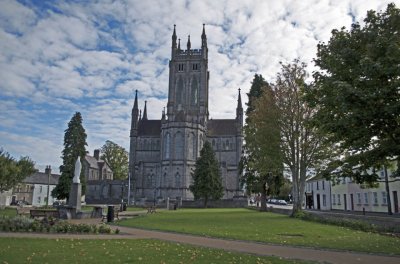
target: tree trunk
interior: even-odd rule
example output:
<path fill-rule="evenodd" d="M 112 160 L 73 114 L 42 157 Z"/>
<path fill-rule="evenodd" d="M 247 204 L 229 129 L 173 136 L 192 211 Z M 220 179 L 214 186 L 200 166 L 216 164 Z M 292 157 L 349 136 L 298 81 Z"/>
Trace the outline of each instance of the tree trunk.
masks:
<path fill-rule="evenodd" d="M 207 208 L 208 198 L 208 196 L 205 196 L 204 203 L 204 208 Z"/>
<path fill-rule="evenodd" d="M 266 183 L 263 183 L 263 185 L 261 195 L 261 206 L 260 211 L 267 211 L 266 198 L 266 194 L 267 190 L 266 187 Z"/>

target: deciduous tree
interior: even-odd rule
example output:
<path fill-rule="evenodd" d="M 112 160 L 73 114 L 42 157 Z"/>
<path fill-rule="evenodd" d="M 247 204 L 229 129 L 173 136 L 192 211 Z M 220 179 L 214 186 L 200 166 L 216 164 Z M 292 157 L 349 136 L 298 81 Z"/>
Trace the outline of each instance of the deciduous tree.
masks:
<path fill-rule="evenodd" d="M 316 128 L 312 127 L 309 123 L 316 112 L 315 108 L 310 107 L 308 103 L 304 100 L 304 89 L 310 85 L 305 82 L 307 76 L 305 68 L 307 66 L 296 59 L 292 64 L 282 65 L 281 72 L 277 74 L 277 78 L 276 82 L 273 86 L 280 115 L 280 121 L 279 125 L 281 133 L 281 144 L 284 163 L 289 169 L 292 177 L 293 187 L 293 210 L 292 215 L 294 215 L 302 209 L 302 204 L 304 196 L 305 183 L 309 169 L 319 168 L 324 161 L 329 158 L 332 153 L 332 147 L 327 145 L 323 135 L 320 134 Z"/>
<path fill-rule="evenodd" d="M 334 161 L 329 168 L 334 169 L 340 166 L 347 176 L 352 176 L 358 182 L 372 182 L 376 180 L 378 174 L 368 172 L 369 169 L 380 169 L 382 165 L 387 165 L 391 159 L 399 159 L 400 155 L 400 43 L 400 9 L 396 8 L 394 4 L 389 4 L 385 12 L 368 11 L 364 24 L 354 23 L 348 31 L 344 28 L 332 30 L 332 35 L 328 43 L 319 43 L 315 63 L 320 69 L 314 75 L 316 85 L 311 89 L 307 90 L 308 101 L 314 106 L 318 108 L 315 118 L 315 125 L 324 132 L 331 142 L 337 144 L 343 154 L 340 159 Z"/>
<path fill-rule="evenodd" d="M 34 163 L 29 157 L 21 157 L 20 160 L 16 160 L 12 157 L 11 157 L 9 153 L 5 152 L 4 150 L 0 148 L 0 192 L 7 191 L 14 187 L 28 176 L 35 172 Z"/>
<path fill-rule="evenodd" d="M 128 157 L 128 153 L 124 148 L 113 142 L 109 140 L 107 140 L 105 144 L 102 146 L 101 150 L 102 154 L 101 158 L 107 162 L 113 172 L 114 179 L 119 179 L 123 180 L 127 178 L 128 176 L 128 168 L 129 164 Z"/>
<path fill-rule="evenodd" d="M 58 183 L 52 192 L 52 196 L 58 199 L 62 199 L 69 198 L 69 195 L 73 177 L 74 177 L 74 170 L 76 159 L 79 157 L 82 161 L 86 154 L 85 146 L 87 146 L 86 140 L 87 136 L 85 130 L 82 125 L 82 117 L 80 113 L 76 112 L 68 124 L 68 128 L 65 130 L 64 141 L 64 148 L 62 152 L 63 165 L 60 166 L 61 175 Z M 82 184 L 82 194 L 84 194 L 86 185 L 85 178 L 83 170 L 81 170 L 80 180 Z"/>
<path fill-rule="evenodd" d="M 192 174 L 193 179 L 193 183 L 190 187 L 190 190 L 193 194 L 195 199 L 204 199 L 204 207 L 206 208 L 209 199 L 217 200 L 223 197 L 223 188 L 221 178 L 221 173 L 219 168 L 218 161 L 213 150 L 211 145 L 209 142 L 205 142 L 203 147 L 200 153 L 200 157 L 197 159 L 194 172 Z"/>
<path fill-rule="evenodd" d="M 283 182 L 283 164 L 281 148 L 281 143 L 279 121 L 279 110 L 276 105 L 274 92 L 266 81 L 257 82 L 258 76 L 256 75 L 249 93 L 249 105 L 251 105 L 251 110 L 247 109 L 247 113 L 246 123 L 244 131 L 246 145 L 245 146 L 245 154 L 242 159 L 240 166 L 244 173 L 242 181 L 246 184 L 248 192 L 261 193 L 261 210 L 266 210 L 266 199 L 267 195 L 271 195 L 279 193 L 279 189 Z M 251 94 L 256 94 L 256 97 L 252 97 Z M 256 93 L 252 93 L 255 89 Z"/>

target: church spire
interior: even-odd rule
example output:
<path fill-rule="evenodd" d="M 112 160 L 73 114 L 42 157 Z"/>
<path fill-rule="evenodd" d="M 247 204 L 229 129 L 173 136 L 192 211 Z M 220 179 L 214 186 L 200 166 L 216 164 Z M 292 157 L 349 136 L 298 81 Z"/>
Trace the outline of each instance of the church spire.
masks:
<path fill-rule="evenodd" d="M 176 26 L 174 23 L 174 28 L 172 36 L 172 40 L 171 53 L 171 58 L 173 58 L 175 54 L 177 46 L 176 40 L 177 40 L 176 30 Z"/>
<path fill-rule="evenodd" d="M 203 29 L 201 37 L 202 39 L 202 47 L 206 47 L 207 45 L 207 38 L 205 32 L 205 25 L 203 22 Z"/>
<path fill-rule="evenodd" d="M 137 126 L 139 115 L 138 104 L 137 95 L 138 91 L 136 90 L 134 105 L 132 109 L 131 122 L 131 131 L 135 130 L 139 127 Z"/>
<path fill-rule="evenodd" d="M 147 101 L 145 101 L 145 106 L 144 107 L 142 120 L 147 120 Z"/>
<path fill-rule="evenodd" d="M 172 48 L 176 48 L 176 42 L 177 38 L 176 31 L 176 26 L 174 23 L 174 28 L 172 38 Z"/>
<path fill-rule="evenodd" d="M 138 90 L 136 90 L 135 95 L 135 99 L 134 103 L 133 110 L 138 110 L 138 97 L 137 99 Z"/>
<path fill-rule="evenodd" d="M 187 49 L 189 55 L 189 52 L 191 48 L 190 35 L 188 35 Z"/>
<path fill-rule="evenodd" d="M 243 110 L 241 96 L 241 92 L 240 94 L 241 89 L 239 87 L 238 92 L 238 98 L 237 102 L 238 100 L 236 111 L 236 118 L 239 123 L 243 126 Z"/>

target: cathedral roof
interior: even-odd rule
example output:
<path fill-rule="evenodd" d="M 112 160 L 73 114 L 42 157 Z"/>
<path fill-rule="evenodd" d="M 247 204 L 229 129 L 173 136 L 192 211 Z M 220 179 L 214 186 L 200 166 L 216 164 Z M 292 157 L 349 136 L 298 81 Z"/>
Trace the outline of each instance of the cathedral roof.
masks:
<path fill-rule="evenodd" d="M 212 119 L 208 121 L 207 126 L 208 132 L 208 136 L 214 136 L 231 135 L 235 135 L 236 133 L 236 119 Z"/>
<path fill-rule="evenodd" d="M 139 136 L 160 136 L 161 134 L 161 120 L 144 120 L 142 119 L 139 124 L 138 133 Z"/>

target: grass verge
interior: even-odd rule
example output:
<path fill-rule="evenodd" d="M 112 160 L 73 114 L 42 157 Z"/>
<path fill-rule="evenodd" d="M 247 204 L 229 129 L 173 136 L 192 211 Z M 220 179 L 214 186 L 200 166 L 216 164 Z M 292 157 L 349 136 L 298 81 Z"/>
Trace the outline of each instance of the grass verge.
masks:
<path fill-rule="evenodd" d="M 264 257 L 230 252 L 221 250 L 190 246 L 177 243 L 173 243 L 155 240 L 106 240 L 64 239 L 0 238 L 0 255 L 3 263 L 84 263 L 88 264 L 93 263 L 199 263 L 276 263 L 280 264 L 293 263 L 310 263 L 302 261 L 290 260 L 275 257 Z"/>
<path fill-rule="evenodd" d="M 132 227 L 169 231 L 214 237 L 287 245 L 293 245 L 319 248 L 323 248 L 375 253 L 379 253 L 400 255 L 400 238 L 386 236 L 373 233 L 354 230 L 344 227 L 318 223 L 293 218 L 283 215 L 271 213 L 261 213 L 253 210 L 243 209 L 183 209 L 175 211 L 162 211 L 156 214 L 148 215 L 120 221 L 117 225 Z"/>

